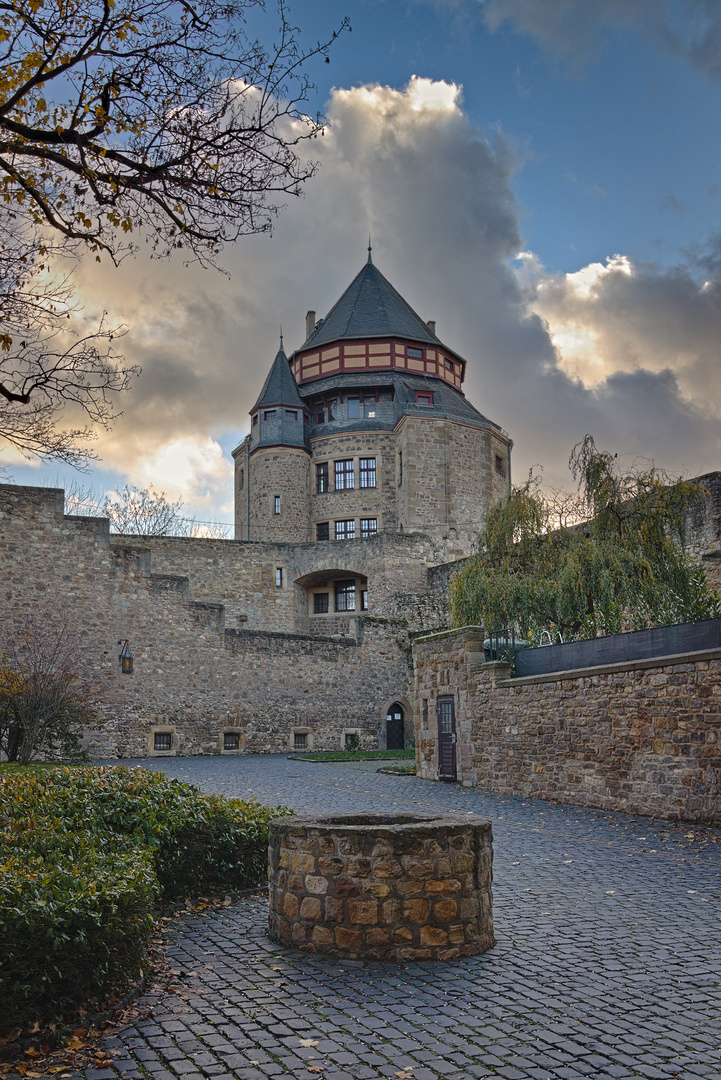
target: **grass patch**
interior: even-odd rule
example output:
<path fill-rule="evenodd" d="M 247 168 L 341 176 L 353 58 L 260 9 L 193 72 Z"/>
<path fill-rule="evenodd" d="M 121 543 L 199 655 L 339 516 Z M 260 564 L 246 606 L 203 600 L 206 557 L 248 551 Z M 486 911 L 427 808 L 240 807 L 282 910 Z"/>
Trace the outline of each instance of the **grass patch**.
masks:
<path fill-rule="evenodd" d="M 415 759 L 415 749 L 405 749 L 403 750 L 339 751 L 323 751 L 293 754 L 293 758 L 313 762 L 356 761 L 388 760 L 397 759 Z"/>

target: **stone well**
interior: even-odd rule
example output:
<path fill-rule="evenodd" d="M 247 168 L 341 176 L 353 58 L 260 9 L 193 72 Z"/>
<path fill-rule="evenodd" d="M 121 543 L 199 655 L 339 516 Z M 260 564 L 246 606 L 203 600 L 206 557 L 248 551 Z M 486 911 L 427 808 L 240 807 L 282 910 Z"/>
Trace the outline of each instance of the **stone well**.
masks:
<path fill-rule="evenodd" d="M 492 911 L 492 824 L 472 814 L 461 817 L 404 813 L 373 813 L 274 818 L 269 827 L 269 934 L 274 940 L 309 952 L 356 960 L 446 960 L 482 952 L 494 946 Z"/>

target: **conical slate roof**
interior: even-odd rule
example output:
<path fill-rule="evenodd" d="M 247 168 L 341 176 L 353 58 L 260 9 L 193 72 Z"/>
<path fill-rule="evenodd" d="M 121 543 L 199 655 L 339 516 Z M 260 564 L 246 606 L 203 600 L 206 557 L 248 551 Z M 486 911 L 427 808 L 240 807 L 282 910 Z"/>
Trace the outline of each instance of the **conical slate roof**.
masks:
<path fill-rule="evenodd" d="M 304 409 L 305 405 L 299 394 L 295 379 L 291 371 L 281 338 L 280 347 L 257 401 L 251 412 L 272 406 L 283 406 Z"/>
<path fill-rule="evenodd" d="M 368 261 L 325 318 L 309 336 L 304 344 L 303 349 L 341 340 L 377 337 L 398 337 L 433 345 L 439 344 L 438 338 L 373 264 L 369 250 Z"/>

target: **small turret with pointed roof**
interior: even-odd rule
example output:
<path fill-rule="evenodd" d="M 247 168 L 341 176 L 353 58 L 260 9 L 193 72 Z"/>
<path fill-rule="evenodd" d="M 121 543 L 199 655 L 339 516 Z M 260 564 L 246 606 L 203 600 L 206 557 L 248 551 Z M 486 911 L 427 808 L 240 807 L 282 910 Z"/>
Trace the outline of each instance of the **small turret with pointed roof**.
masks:
<path fill-rule="evenodd" d="M 257 401 L 252 409 L 251 448 L 255 449 L 262 446 L 286 446 L 308 448 L 307 426 L 305 419 L 307 408 L 300 395 L 283 346 L 283 338 L 281 331 L 280 346 Z"/>

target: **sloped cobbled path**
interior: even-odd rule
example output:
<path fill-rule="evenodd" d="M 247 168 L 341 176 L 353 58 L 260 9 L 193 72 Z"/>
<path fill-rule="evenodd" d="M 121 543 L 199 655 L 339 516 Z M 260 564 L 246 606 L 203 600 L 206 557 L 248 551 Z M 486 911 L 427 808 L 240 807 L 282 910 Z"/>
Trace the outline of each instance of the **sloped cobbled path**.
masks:
<path fill-rule="evenodd" d="M 170 929 L 169 959 L 181 974 L 177 991 L 143 999 L 154 1012 L 107 1041 L 119 1054 L 112 1069 L 86 1071 L 87 1080 L 151 1077 L 155 1080 L 265 1080 L 274 1076 L 305 1080 L 374 1080 L 381 1077 L 429 1080 L 589 1078 L 721 1078 L 721 833 L 627 816 L 492 795 L 418 780 L 377 774 L 377 763 L 314 764 L 272 756 L 168 759 L 145 764 L 218 793 L 289 805 L 301 813 L 410 810 L 479 813 L 493 820 L 495 948 L 482 956 L 443 964 L 344 966 L 287 951 L 266 939 L 267 907 L 262 895 L 176 922 Z"/>

